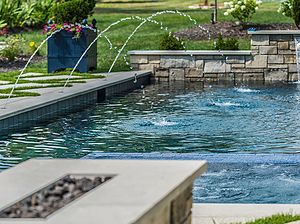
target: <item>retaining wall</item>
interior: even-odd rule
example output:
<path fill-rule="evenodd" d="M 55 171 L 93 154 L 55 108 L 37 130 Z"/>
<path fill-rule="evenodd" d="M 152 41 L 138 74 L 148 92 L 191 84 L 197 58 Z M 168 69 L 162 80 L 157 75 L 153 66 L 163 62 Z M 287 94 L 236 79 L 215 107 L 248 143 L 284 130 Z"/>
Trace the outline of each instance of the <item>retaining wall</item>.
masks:
<path fill-rule="evenodd" d="M 255 81 L 263 82 L 266 81 L 298 81 L 295 46 L 295 37 L 300 37 L 300 31 L 296 30 L 277 31 L 269 30 L 264 31 L 250 31 L 247 33 L 251 34 L 251 51 L 159 51 L 132 51 L 128 52 L 132 68 L 136 70 L 150 70 L 152 73 L 152 79 L 160 81 L 181 80 L 209 82 L 219 81 L 221 80 L 238 82 Z"/>

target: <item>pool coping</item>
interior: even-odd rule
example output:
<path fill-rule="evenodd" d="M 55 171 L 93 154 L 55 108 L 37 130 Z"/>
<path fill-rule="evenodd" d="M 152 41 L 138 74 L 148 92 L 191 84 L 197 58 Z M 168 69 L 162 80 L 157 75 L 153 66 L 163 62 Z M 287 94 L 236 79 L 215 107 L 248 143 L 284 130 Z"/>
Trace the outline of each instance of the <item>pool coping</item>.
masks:
<path fill-rule="evenodd" d="M 267 164 L 282 165 L 300 165 L 300 154 L 284 154 L 280 153 L 276 154 L 264 154 L 228 153 L 213 153 L 209 154 L 193 153 L 161 153 L 157 152 L 147 153 L 113 153 L 97 152 L 93 152 L 81 158 L 82 159 L 111 159 L 128 160 L 132 159 L 149 160 L 205 160 L 209 163 L 228 164 L 262 164 L 269 165 Z"/>
<path fill-rule="evenodd" d="M 11 98 L 4 110 L 7 100 L 8 99 L 0 99 L 0 135 L 4 135 L 22 128 L 30 128 L 44 122 L 48 122 L 59 117 L 85 109 L 105 99 L 117 94 L 139 88 L 141 88 L 141 85 L 146 85 L 150 83 L 151 71 L 128 71 L 130 72 L 101 73 L 107 78 L 97 79 L 92 79 L 86 80 L 86 83 L 76 83 L 71 87 L 64 88 L 63 94 L 61 91 L 62 87 L 38 89 L 32 91 L 40 93 L 42 95 L 35 97 L 25 97 Z"/>

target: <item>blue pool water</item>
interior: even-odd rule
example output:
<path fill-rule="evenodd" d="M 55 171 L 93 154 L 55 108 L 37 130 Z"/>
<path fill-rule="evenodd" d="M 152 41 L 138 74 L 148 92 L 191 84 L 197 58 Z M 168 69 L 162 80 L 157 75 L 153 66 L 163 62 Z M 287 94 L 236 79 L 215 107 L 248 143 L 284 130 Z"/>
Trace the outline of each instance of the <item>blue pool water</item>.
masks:
<path fill-rule="evenodd" d="M 298 153 L 300 146 L 300 88 L 298 84 L 285 83 L 268 85 L 242 86 L 208 85 L 204 87 L 199 83 L 174 82 L 151 85 L 128 94 L 113 98 L 86 110 L 60 119 L 45 126 L 36 127 L 29 131 L 23 131 L 7 136 L 2 136 L 0 143 L 0 169 L 5 169 L 29 158 L 43 157 L 58 158 L 80 158 L 92 152 L 138 152 L 215 153 L 238 154 L 287 153 Z M 243 168 L 235 168 L 239 165 L 222 165 L 211 166 L 205 175 L 195 182 L 195 201 L 200 202 L 252 202 L 261 203 L 266 202 L 283 203 L 281 197 L 273 198 L 268 197 L 264 200 L 254 197 L 255 192 L 269 191 L 277 195 L 281 192 L 286 203 L 298 203 L 298 199 L 286 196 L 297 189 L 297 184 L 300 180 L 297 166 L 273 165 L 274 169 L 265 169 L 259 165 L 241 165 Z M 255 176 L 267 175 L 261 180 L 271 180 L 265 184 L 266 188 L 259 186 L 260 179 L 254 179 Z M 254 187 L 249 190 L 245 188 L 253 186 L 248 181 L 254 181 L 261 191 Z M 286 171 L 290 169 L 291 174 L 282 179 L 280 175 Z M 275 182 L 282 186 L 273 190 Z M 287 183 L 293 190 L 288 190 Z M 282 181 L 275 181 L 277 177 Z M 278 175 L 274 170 L 278 170 Z"/>

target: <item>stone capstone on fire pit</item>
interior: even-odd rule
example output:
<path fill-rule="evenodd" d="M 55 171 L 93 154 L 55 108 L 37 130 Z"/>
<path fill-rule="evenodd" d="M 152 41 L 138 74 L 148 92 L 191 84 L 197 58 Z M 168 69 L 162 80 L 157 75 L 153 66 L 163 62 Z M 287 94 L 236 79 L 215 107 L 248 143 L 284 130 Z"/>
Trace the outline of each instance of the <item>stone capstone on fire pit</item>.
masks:
<path fill-rule="evenodd" d="M 5 209 L 0 212 L 0 218 L 45 218 L 49 215 L 76 199 L 108 180 L 112 178 L 108 176 L 104 177 L 99 176 L 85 177 L 79 178 L 74 175 L 67 175 L 49 186 L 20 201 Z"/>

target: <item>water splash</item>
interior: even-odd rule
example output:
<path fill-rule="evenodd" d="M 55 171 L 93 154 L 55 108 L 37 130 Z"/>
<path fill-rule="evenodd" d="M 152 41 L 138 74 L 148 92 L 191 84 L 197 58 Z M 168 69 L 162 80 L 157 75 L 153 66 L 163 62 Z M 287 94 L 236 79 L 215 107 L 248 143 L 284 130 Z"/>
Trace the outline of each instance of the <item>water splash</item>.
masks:
<path fill-rule="evenodd" d="M 108 72 L 109 73 L 110 73 L 116 61 L 128 42 L 138 29 L 144 24 L 148 21 L 156 24 L 160 24 L 161 26 L 161 28 L 163 28 L 162 23 L 152 19 L 155 16 L 167 13 L 179 13 L 177 14 L 187 16 L 183 13 L 180 13 L 178 10 L 174 11 L 170 11 L 166 10 L 164 11 L 155 13 L 147 18 L 147 19 L 139 17 L 140 16 L 135 16 L 123 18 L 120 20 L 112 24 L 99 34 L 95 39 L 95 41 L 100 37 L 101 37 L 103 33 L 107 31 L 111 27 L 118 24 L 119 22 L 127 20 L 137 18 L 135 19 L 143 20 L 136 28 L 127 39 L 125 43 L 123 44 L 122 48 L 118 50 L 118 53 L 111 66 Z M 62 91 L 61 91 L 62 93 L 64 89 L 73 73 L 77 67 L 80 61 L 82 60 L 83 56 L 79 59 L 79 61 L 78 62 L 73 69 L 66 82 Z M 196 20 L 195 20 L 190 17 L 189 17 L 192 22 L 193 20 L 196 25 Z M 88 46 L 88 50 L 89 49 L 92 44 Z M 87 50 L 82 54 L 84 55 L 87 51 Z M 107 80 L 107 76 L 106 74 L 105 80 Z M 182 44 L 185 50 L 185 47 L 182 42 Z M 132 69 L 132 67 L 129 68 Z"/>

